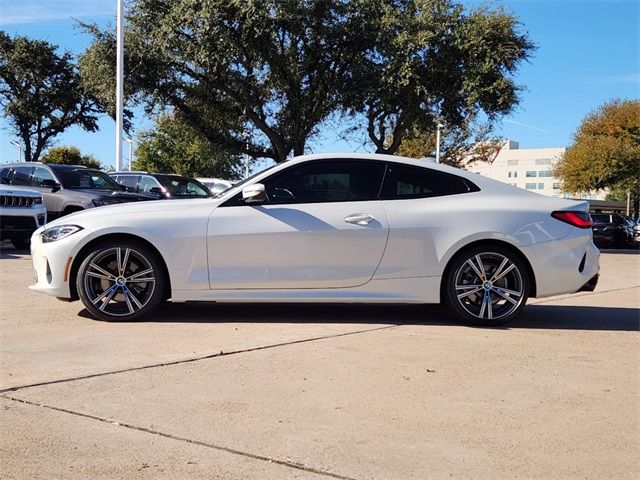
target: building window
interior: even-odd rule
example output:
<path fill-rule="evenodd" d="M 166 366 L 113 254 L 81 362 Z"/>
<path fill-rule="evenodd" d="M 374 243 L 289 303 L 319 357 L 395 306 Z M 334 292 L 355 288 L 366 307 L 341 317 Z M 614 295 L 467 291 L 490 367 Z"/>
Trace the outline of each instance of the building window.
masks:
<path fill-rule="evenodd" d="M 540 159 L 536 159 L 535 162 L 536 165 L 550 165 L 552 164 L 552 160 L 551 159 L 541 158 Z"/>
<path fill-rule="evenodd" d="M 519 160 L 517 159 L 509 159 L 511 160 L 507 160 L 507 165 L 510 166 L 517 166 L 519 164 Z"/>
<path fill-rule="evenodd" d="M 508 173 L 508 177 L 511 178 L 517 178 L 517 173 L 519 172 L 515 171 L 509 171 Z"/>
<path fill-rule="evenodd" d="M 533 190 L 536 189 L 536 183 L 526 183 L 525 188 L 529 190 Z"/>
<path fill-rule="evenodd" d="M 526 171 L 526 177 L 537 177 L 537 172 L 535 171 Z"/>
<path fill-rule="evenodd" d="M 561 188 L 561 184 L 559 182 L 557 183 L 553 183 L 552 188 L 555 190 L 559 190 Z"/>
<path fill-rule="evenodd" d="M 538 189 L 542 189 L 541 190 L 545 188 L 544 185 L 544 183 L 538 183 Z"/>
<path fill-rule="evenodd" d="M 543 171 L 539 171 L 538 173 L 538 177 L 552 177 L 553 175 L 552 171 L 550 170 L 547 170 Z"/>

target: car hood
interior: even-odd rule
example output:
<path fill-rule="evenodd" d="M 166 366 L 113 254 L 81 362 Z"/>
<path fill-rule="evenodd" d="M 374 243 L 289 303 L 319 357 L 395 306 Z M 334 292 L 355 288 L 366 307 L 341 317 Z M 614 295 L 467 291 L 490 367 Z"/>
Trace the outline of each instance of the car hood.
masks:
<path fill-rule="evenodd" d="M 88 209 L 59 218 L 47 224 L 46 227 L 68 224 L 77 224 L 84 226 L 96 224 L 122 223 L 123 218 L 128 223 L 135 222 L 135 218 L 139 216 L 162 218 L 168 218 L 175 212 L 191 210 L 201 208 L 212 211 L 220 203 L 219 199 L 205 198 L 203 199 L 168 200 L 161 200 L 127 203 L 105 206 Z M 110 216 L 114 221 L 110 221 Z"/>
<path fill-rule="evenodd" d="M 0 194 L 5 195 L 28 196 L 35 196 L 40 197 L 41 195 L 40 193 L 34 190 L 24 187 L 26 188 L 15 186 L 8 186 L 0 184 Z"/>

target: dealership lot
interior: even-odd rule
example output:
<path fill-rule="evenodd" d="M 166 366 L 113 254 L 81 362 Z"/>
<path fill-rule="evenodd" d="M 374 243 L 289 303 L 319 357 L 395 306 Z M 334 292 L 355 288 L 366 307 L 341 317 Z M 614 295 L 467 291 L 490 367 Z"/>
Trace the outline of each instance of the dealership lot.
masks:
<path fill-rule="evenodd" d="M 91 319 L 79 303 L 65 303 L 27 290 L 33 276 L 29 255 L 3 243 L 0 252 L 0 463 L 5 478 L 353 478 L 621 478 L 640 476 L 640 367 L 639 359 L 640 255 L 633 252 L 606 253 L 601 258 L 601 282 L 595 292 L 531 301 L 519 319 L 505 329 L 483 329 L 454 324 L 446 310 L 438 306 L 258 305 L 166 304 L 149 320 L 135 323 L 108 323 Z"/>

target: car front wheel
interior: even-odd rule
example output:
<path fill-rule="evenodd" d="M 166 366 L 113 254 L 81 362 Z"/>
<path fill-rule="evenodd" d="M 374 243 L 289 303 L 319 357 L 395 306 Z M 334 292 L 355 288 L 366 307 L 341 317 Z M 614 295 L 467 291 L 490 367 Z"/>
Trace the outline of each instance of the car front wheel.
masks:
<path fill-rule="evenodd" d="M 445 292 L 447 304 L 464 322 L 487 326 L 497 326 L 508 322 L 518 315 L 525 305 L 529 294 L 530 282 L 527 270 L 521 259 L 510 250 L 502 247 L 482 246 L 465 251 L 456 258 L 449 269 L 445 279 Z"/>
<path fill-rule="evenodd" d="M 76 284 L 79 297 L 89 312 L 99 319 L 114 321 L 128 321 L 142 316 L 154 310 L 164 297 L 166 282 L 163 265 L 155 252 L 142 243 L 129 240 L 115 240 L 98 245 L 84 260 L 79 268 Z"/>

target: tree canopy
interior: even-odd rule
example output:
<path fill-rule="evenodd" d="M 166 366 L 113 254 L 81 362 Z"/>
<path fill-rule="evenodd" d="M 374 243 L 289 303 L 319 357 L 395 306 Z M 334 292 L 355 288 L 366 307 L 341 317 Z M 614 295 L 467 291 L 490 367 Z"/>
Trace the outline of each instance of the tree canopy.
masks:
<path fill-rule="evenodd" d="M 79 165 L 91 168 L 100 169 L 103 167 L 98 160 L 92 155 L 82 155 L 78 147 L 72 146 L 59 146 L 51 148 L 45 152 L 41 159 L 42 163 L 56 164 Z"/>
<path fill-rule="evenodd" d="M 500 10 L 478 9 L 469 12 L 450 0 L 161 0 L 133 0 L 127 17 L 125 71 L 129 105 L 144 104 L 148 111 L 169 107 L 213 144 L 235 152 L 282 161 L 292 154 L 306 153 L 308 142 L 331 115 L 344 114 L 365 119 L 365 128 L 378 152 L 396 152 L 405 132 L 413 128 L 429 130 L 437 117 L 453 127 L 462 126 L 466 117 L 482 109 L 490 118 L 508 112 L 518 102 L 518 89 L 511 76 L 533 47 L 525 34 L 518 33 L 517 18 Z M 86 86 L 113 113 L 113 70 L 115 63 L 115 37 L 112 32 L 84 25 L 95 36 L 92 46 L 80 57 L 80 67 Z"/>
<path fill-rule="evenodd" d="M 608 188 L 615 190 L 623 189 L 631 193 L 634 200 L 634 210 L 638 212 L 638 201 L 640 197 L 640 100 L 614 100 L 601 106 L 586 116 L 579 126 L 572 143 L 556 166 L 554 175 L 562 180 L 564 191 L 575 194 Z"/>
<path fill-rule="evenodd" d="M 58 55 L 56 46 L 44 41 L 33 40 L 19 36 L 12 38 L 4 32 L 0 30 L 0 104 L 11 128 L 20 139 L 24 147 L 24 157 L 26 161 L 37 161 L 44 150 L 53 143 L 54 138 L 72 125 L 77 125 L 90 132 L 97 131 L 97 115 L 100 111 L 92 99 L 85 91 L 70 53 L 66 52 Z"/>
<path fill-rule="evenodd" d="M 231 154 L 212 143 L 195 129 L 188 124 L 173 116 L 163 115 L 158 118 L 155 129 L 142 132 L 138 137 L 139 141 L 136 151 L 136 157 L 133 163 L 133 169 L 161 173 L 175 173 L 192 177 L 213 177 L 227 179 L 240 179 L 243 162 L 240 156 Z"/>

